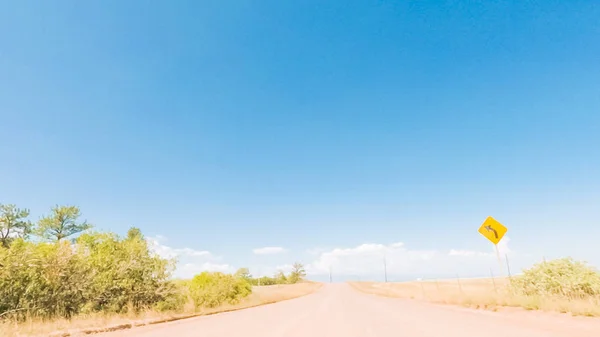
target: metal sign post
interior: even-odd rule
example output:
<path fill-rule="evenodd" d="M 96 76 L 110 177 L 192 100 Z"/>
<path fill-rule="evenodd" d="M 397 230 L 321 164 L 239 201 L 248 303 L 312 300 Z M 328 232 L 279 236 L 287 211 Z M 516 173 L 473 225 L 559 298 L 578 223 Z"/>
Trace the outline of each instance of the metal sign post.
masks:
<path fill-rule="evenodd" d="M 490 215 L 483 223 L 479 228 L 479 233 L 481 234 L 491 242 L 494 244 L 497 257 L 501 272 L 503 269 L 503 264 L 501 259 L 499 250 L 497 246 L 506 233 L 508 229 L 503 225 L 492 217 Z"/>

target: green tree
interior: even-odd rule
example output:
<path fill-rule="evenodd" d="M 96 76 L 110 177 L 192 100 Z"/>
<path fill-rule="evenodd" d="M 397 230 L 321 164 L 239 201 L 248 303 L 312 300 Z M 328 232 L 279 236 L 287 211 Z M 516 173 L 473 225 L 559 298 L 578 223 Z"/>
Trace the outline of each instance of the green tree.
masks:
<path fill-rule="evenodd" d="M 252 277 L 248 268 L 242 267 L 244 268 L 240 268 L 236 271 L 235 276 L 246 280 L 250 280 Z"/>
<path fill-rule="evenodd" d="M 52 209 L 51 215 L 43 217 L 39 222 L 38 227 L 38 234 L 46 239 L 54 241 L 59 241 L 68 237 L 90 229 L 92 226 L 85 221 L 79 223 L 79 219 L 81 215 L 79 207 L 73 206 L 57 206 Z"/>
<path fill-rule="evenodd" d="M 11 242 L 16 238 L 21 238 L 26 239 L 31 232 L 33 225 L 30 221 L 26 220 L 30 213 L 28 209 L 19 209 L 13 204 L 3 205 L 5 204 L 0 204 L 0 243 L 3 247 L 8 248 Z"/>
<path fill-rule="evenodd" d="M 130 240 L 139 239 L 143 240 L 144 238 L 144 237 L 140 229 L 136 227 L 132 227 L 128 230 L 127 235 L 127 239 Z"/>
<path fill-rule="evenodd" d="M 278 271 L 274 277 L 276 284 L 286 284 L 288 281 L 286 276 L 283 271 Z"/>
<path fill-rule="evenodd" d="M 300 281 L 306 276 L 306 272 L 304 267 L 302 263 L 297 262 L 293 264 L 292 269 L 292 270 L 288 279 L 289 283 L 296 283 Z"/>

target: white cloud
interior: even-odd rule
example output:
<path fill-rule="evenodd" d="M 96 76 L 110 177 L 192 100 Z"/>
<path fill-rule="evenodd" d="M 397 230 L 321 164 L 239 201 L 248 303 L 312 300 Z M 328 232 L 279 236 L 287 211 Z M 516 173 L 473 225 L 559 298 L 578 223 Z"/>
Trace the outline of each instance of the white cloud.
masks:
<path fill-rule="evenodd" d="M 276 268 L 277 271 L 281 271 L 285 273 L 288 273 L 292 271 L 293 270 L 293 266 L 290 264 L 285 264 L 283 265 L 278 265 Z"/>
<path fill-rule="evenodd" d="M 401 241 L 392 244 L 366 243 L 353 247 L 341 247 L 322 252 L 310 263 L 306 266 L 307 274 L 316 276 L 329 274 L 330 269 L 333 275 L 345 275 L 349 277 L 367 277 L 375 275 L 376 279 L 383 278 L 385 267 L 389 276 L 395 275 L 399 278 L 407 278 L 416 275 L 427 277 L 434 275 L 461 275 L 466 277 L 476 275 L 489 275 L 490 268 L 498 269 L 499 267 L 495 252 L 493 248 L 486 252 L 458 249 L 443 252 L 435 250 L 423 250 L 409 249 Z M 501 253 L 513 255 L 508 246 L 509 238 L 504 238 L 503 245 L 498 247 Z M 501 271 L 497 270 L 496 275 Z"/>
<path fill-rule="evenodd" d="M 191 256 L 211 256 L 211 253 L 207 251 L 200 251 L 188 248 L 185 248 L 181 249 L 176 249 L 173 251 L 177 254 Z"/>
<path fill-rule="evenodd" d="M 255 265 L 249 267 L 250 271 L 251 274 L 255 277 L 272 276 L 277 272 L 277 268 L 272 265 Z"/>
<path fill-rule="evenodd" d="M 306 250 L 306 253 L 310 255 L 318 255 L 322 253 L 327 251 L 329 249 L 323 248 L 311 248 Z"/>
<path fill-rule="evenodd" d="M 308 276 L 326 279 L 331 268 L 335 280 L 348 279 L 367 279 L 382 280 L 384 273 L 384 260 L 390 280 L 403 280 L 421 277 L 456 277 L 457 274 L 464 277 L 489 275 L 490 269 L 494 269 L 494 275 L 502 275 L 495 250 L 491 245 L 489 251 L 479 251 L 457 248 L 445 251 L 411 249 L 401 242 L 389 243 L 391 244 L 373 243 L 364 243 L 353 247 L 323 248 L 309 249 L 305 251 L 312 259 L 305 265 Z M 161 235 L 147 238 L 150 248 L 157 254 L 165 258 L 174 258 L 178 261 L 174 277 L 189 278 L 203 271 L 217 271 L 229 273 L 235 272 L 236 267 L 208 251 L 189 247 L 177 248 L 166 244 L 167 239 Z M 273 275 L 280 270 L 286 273 L 291 272 L 291 264 L 249 266 L 255 276 Z M 497 247 L 503 262 L 505 256 L 513 258 L 516 254 L 509 248 L 510 238 L 506 236 Z M 287 252 L 286 248 L 273 246 L 254 249 L 253 253 L 259 255 L 279 254 Z M 514 271 L 518 270 L 520 261 L 510 259 Z"/>
<path fill-rule="evenodd" d="M 263 248 L 258 248 L 253 250 L 253 253 L 257 255 L 270 255 L 284 253 L 288 250 L 282 247 L 261 247 Z"/>
<path fill-rule="evenodd" d="M 404 246 L 404 243 L 400 242 L 396 242 L 398 243 L 394 243 L 390 245 L 390 248 L 400 248 Z"/>
<path fill-rule="evenodd" d="M 307 272 L 316 275 L 329 273 L 330 268 L 339 274 L 363 274 L 378 273 L 383 270 L 384 258 L 388 268 L 394 268 L 400 271 L 419 261 L 424 261 L 432 258 L 437 253 L 433 251 L 420 251 L 416 250 L 412 251 L 405 249 L 403 243 L 398 242 L 389 245 L 370 243 L 363 244 L 350 248 L 336 248 L 330 251 L 321 253 L 319 257 L 307 266 Z"/>
<path fill-rule="evenodd" d="M 156 253 L 162 257 L 170 259 L 182 256 L 201 257 L 211 257 L 212 255 L 209 251 L 197 250 L 189 248 L 173 248 L 169 246 L 160 243 L 166 241 L 165 237 L 158 235 L 159 236 L 151 237 L 147 238 L 150 248 Z"/>
<path fill-rule="evenodd" d="M 494 254 L 485 252 L 466 250 L 461 250 L 451 249 L 449 253 L 450 256 L 462 256 L 466 257 L 481 256 L 491 256 Z"/>
<path fill-rule="evenodd" d="M 513 251 L 508 247 L 508 245 L 511 239 L 508 236 L 504 236 L 497 246 L 498 248 L 498 250 L 501 256 L 507 255 L 509 256 L 513 255 Z"/>
<path fill-rule="evenodd" d="M 171 259 L 175 258 L 177 261 L 176 269 L 173 276 L 181 278 L 190 278 L 199 273 L 205 271 L 217 271 L 229 273 L 235 271 L 234 267 L 228 264 L 221 262 L 221 258 L 212 254 L 211 252 L 204 250 L 199 250 L 186 247 L 182 248 L 174 248 L 163 243 L 168 240 L 163 236 L 158 235 L 153 237 L 148 237 L 147 241 L 151 250 L 163 258 Z"/>
<path fill-rule="evenodd" d="M 167 241 L 167 238 L 164 236 L 160 235 L 156 235 L 152 238 L 154 239 L 161 242 Z"/>
<path fill-rule="evenodd" d="M 269 265 L 261 264 L 263 265 L 255 265 L 249 267 L 251 274 L 255 277 L 261 277 L 266 276 L 271 277 L 277 274 L 281 271 L 287 274 L 292 271 L 292 264 Z"/>
<path fill-rule="evenodd" d="M 451 249 L 447 255 L 453 256 L 476 257 L 496 257 L 500 256 L 502 260 L 505 255 L 512 256 L 513 254 L 512 250 L 507 246 L 510 241 L 510 237 L 505 236 L 501 242 L 497 245 L 498 251 L 497 253 L 494 249 L 487 252 L 469 250 Z"/>
<path fill-rule="evenodd" d="M 202 263 L 186 263 L 178 267 L 177 276 L 183 278 L 191 278 L 196 275 L 204 271 L 215 272 L 231 273 L 235 272 L 235 268 L 228 264 L 222 264 L 207 262 Z"/>

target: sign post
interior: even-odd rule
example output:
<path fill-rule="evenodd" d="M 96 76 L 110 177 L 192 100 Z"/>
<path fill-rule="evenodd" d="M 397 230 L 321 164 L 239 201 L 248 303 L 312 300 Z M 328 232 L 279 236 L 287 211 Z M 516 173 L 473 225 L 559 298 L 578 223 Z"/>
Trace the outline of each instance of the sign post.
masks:
<path fill-rule="evenodd" d="M 479 233 L 481 234 L 491 242 L 494 244 L 496 253 L 500 267 L 501 272 L 503 270 L 503 266 L 499 251 L 497 245 L 507 232 L 507 228 L 499 222 L 492 217 L 490 215 L 483 223 L 479 228 Z"/>

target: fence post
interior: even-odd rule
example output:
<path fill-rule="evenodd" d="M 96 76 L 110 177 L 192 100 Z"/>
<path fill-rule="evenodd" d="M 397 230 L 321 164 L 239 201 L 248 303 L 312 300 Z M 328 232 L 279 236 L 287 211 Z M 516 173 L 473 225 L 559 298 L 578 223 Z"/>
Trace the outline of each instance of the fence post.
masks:
<path fill-rule="evenodd" d="M 492 268 L 490 268 L 490 273 L 494 289 L 497 294 L 498 292 L 498 290 L 496 284 L 495 279 Z"/>

